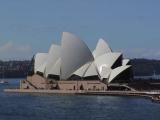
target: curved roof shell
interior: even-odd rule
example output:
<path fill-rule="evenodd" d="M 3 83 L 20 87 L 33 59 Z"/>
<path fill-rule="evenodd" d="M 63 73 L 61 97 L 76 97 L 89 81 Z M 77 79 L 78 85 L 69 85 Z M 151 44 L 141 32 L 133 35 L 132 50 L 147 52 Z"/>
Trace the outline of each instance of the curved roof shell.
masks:
<path fill-rule="evenodd" d="M 44 76 L 46 66 L 46 62 L 45 62 L 37 69 L 36 73 L 37 72 L 43 73 Z"/>
<path fill-rule="evenodd" d="M 110 83 L 118 76 L 124 71 L 130 68 L 131 66 L 132 65 L 128 65 L 124 66 L 121 66 L 114 69 L 112 71 L 110 75 L 110 77 L 108 81 L 108 83 Z"/>
<path fill-rule="evenodd" d="M 58 45 L 52 44 L 52 46 L 50 48 L 48 55 L 46 67 L 45 76 L 48 77 L 48 74 L 56 75 L 57 73 L 58 72 L 54 73 L 55 69 L 54 71 L 53 69 L 56 63 L 60 57 L 61 55 L 61 47 Z M 59 69 L 61 68 L 56 68 Z"/>
<path fill-rule="evenodd" d="M 61 59 L 60 58 L 55 62 L 54 66 L 53 64 L 49 72 L 47 72 L 47 78 L 48 76 L 49 75 L 56 75 L 60 76 L 60 72 L 61 64 Z"/>
<path fill-rule="evenodd" d="M 100 38 L 97 44 L 96 48 L 93 53 L 94 58 L 96 58 L 102 55 L 113 51 L 111 49 L 105 40 L 101 38 L 101 40 Z"/>
<path fill-rule="evenodd" d="M 84 77 L 97 76 L 98 75 L 99 77 L 99 74 L 96 66 L 94 62 L 93 61 L 87 70 L 84 76 Z"/>
<path fill-rule="evenodd" d="M 122 65 L 129 65 L 130 64 L 130 60 L 129 59 L 125 59 L 122 61 Z"/>
<path fill-rule="evenodd" d="M 38 53 L 36 54 L 34 60 L 35 58 L 34 69 L 34 73 L 38 72 L 36 71 L 43 72 L 44 72 L 45 67 L 44 67 L 46 63 L 45 63 L 47 59 L 48 55 L 48 53 Z"/>
<path fill-rule="evenodd" d="M 89 62 L 93 61 L 94 59 L 91 52 L 90 51 L 86 44 L 78 38 L 72 34 L 67 32 L 63 32 L 61 45 L 62 47 L 61 58 L 62 62 L 61 67 L 61 77 L 62 79 L 66 79 L 70 77 L 74 72 L 82 66 Z"/>
<path fill-rule="evenodd" d="M 122 54 L 120 53 L 107 53 L 105 54 L 104 54 L 95 59 L 95 63 L 97 67 L 99 72 L 101 72 L 101 67 L 104 66 L 108 68 L 111 68 L 118 58 L 121 57 Z"/>
<path fill-rule="evenodd" d="M 81 67 L 75 72 L 72 74 L 77 75 L 81 77 L 85 77 L 84 76 L 87 70 L 91 64 L 91 62 L 90 62 L 88 63 L 87 63 Z"/>

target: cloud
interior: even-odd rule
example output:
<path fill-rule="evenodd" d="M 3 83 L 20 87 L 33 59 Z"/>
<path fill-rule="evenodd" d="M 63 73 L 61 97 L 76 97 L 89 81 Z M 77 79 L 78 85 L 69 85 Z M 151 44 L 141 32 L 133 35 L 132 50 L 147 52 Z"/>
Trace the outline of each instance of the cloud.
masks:
<path fill-rule="evenodd" d="M 19 45 L 15 44 L 12 42 L 7 42 L 7 43 L 1 46 L 0 47 L 0 59 L 30 59 L 30 58 L 32 55 L 32 49 L 30 45 Z"/>
<path fill-rule="evenodd" d="M 10 41 L 4 44 L 5 45 L 0 46 L 0 60 L 4 60 L 3 59 L 7 60 L 12 59 L 10 60 L 17 59 L 31 59 L 31 58 L 35 52 L 30 45 L 23 44 L 23 45 L 13 43 L 13 42 Z M 123 53 L 124 57 L 127 58 L 139 58 L 156 59 L 160 59 L 160 48 L 153 48 L 155 49 L 151 48 L 130 48 L 126 49 L 122 49 L 116 50 L 113 51 L 118 51 L 122 53 Z"/>
<path fill-rule="evenodd" d="M 128 48 L 130 49 L 120 50 L 124 55 L 124 57 L 133 58 L 140 58 L 155 59 L 160 59 L 160 47 L 159 49 L 157 48 Z"/>

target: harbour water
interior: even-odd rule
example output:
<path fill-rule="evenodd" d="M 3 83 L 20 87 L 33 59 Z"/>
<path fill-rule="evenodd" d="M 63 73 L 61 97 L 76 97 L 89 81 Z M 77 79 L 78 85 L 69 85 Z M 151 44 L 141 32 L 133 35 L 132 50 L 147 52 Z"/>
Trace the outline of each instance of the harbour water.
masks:
<path fill-rule="evenodd" d="M 160 104 L 152 102 L 148 99 L 143 98 L 139 97 L 130 97 L 96 96 L 88 96 L 68 95 L 63 94 L 65 95 L 37 94 L 32 94 L 8 93 L 4 93 L 3 90 L 5 88 L 15 88 L 19 86 L 19 80 L 14 79 L 10 79 L 8 85 L 0 85 L 0 120 L 159 120 L 160 118 Z"/>

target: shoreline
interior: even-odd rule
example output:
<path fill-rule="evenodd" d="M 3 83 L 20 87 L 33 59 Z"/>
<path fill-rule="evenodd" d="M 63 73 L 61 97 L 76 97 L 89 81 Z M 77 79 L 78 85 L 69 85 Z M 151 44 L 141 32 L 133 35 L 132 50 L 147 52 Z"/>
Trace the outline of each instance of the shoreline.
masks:
<path fill-rule="evenodd" d="M 9 93 L 34 93 L 49 94 L 67 94 L 82 95 L 88 95 L 103 96 L 128 96 L 143 97 L 151 99 L 152 101 L 159 102 L 160 100 L 159 95 L 160 97 L 160 91 L 93 91 L 71 90 L 42 90 L 26 89 L 5 89 L 2 91 Z"/>
<path fill-rule="evenodd" d="M 37 93 L 42 94 L 58 94 L 75 95 L 83 95 L 87 96 L 91 95 L 98 96 L 117 96 L 128 97 L 126 96 L 135 97 L 143 97 L 147 99 L 149 99 L 153 102 L 155 102 L 160 103 L 160 91 L 93 91 L 71 90 L 42 90 L 26 89 L 4 89 L 3 91 L 7 93 L 28 93 L 39 94 Z"/>

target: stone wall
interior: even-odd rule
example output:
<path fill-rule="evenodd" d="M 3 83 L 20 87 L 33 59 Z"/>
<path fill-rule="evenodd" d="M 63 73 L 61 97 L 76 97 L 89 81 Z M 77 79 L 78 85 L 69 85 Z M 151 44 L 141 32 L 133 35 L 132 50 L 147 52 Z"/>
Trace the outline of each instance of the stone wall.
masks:
<path fill-rule="evenodd" d="M 59 80 L 61 81 L 49 80 L 44 78 L 38 75 L 34 75 L 26 78 L 28 79 L 26 80 L 21 81 L 20 89 L 21 88 L 22 89 L 47 89 L 64 90 L 81 90 L 90 91 L 88 90 L 97 91 L 106 91 L 107 89 L 107 85 L 98 80 L 76 80 L 78 81 L 70 80 Z"/>
<path fill-rule="evenodd" d="M 58 81 L 59 89 L 64 90 L 92 90 L 99 91 L 103 91 L 107 90 L 107 85 L 97 80 L 92 80 L 82 81 L 84 80 L 80 81 L 81 80 L 77 81 L 65 81 L 61 80 L 63 81 Z"/>

